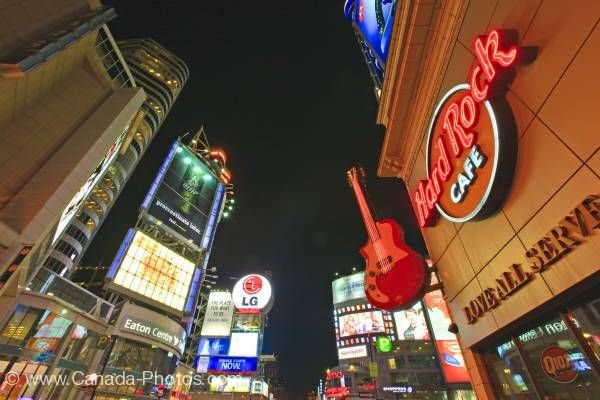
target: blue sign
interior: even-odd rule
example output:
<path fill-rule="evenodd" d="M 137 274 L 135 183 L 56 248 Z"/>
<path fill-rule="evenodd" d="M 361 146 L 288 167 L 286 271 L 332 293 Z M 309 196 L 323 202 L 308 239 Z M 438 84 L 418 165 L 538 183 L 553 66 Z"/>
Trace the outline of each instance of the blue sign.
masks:
<path fill-rule="evenodd" d="M 199 343 L 197 355 L 208 356 L 227 355 L 229 350 L 230 342 L 230 338 L 201 338 Z"/>
<path fill-rule="evenodd" d="M 253 357 L 210 357 L 208 368 L 208 373 L 218 373 L 241 374 L 250 374 L 256 372 L 257 368 L 257 358 Z"/>
<path fill-rule="evenodd" d="M 396 10 L 396 0 L 347 0 L 345 7 L 345 11 L 348 18 L 352 20 L 355 26 L 380 63 L 384 66 L 387 59 L 392 33 L 394 19 L 394 15 Z"/>

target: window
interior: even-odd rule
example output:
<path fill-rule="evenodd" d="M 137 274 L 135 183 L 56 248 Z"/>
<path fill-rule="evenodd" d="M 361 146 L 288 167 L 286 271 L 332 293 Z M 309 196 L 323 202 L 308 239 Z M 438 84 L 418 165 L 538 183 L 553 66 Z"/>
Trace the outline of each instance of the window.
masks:
<path fill-rule="evenodd" d="M 600 390 L 600 382 L 586 353 L 588 349 L 584 347 L 594 338 L 593 322 L 586 313 L 590 311 L 589 306 L 583 306 L 565 314 L 557 313 L 551 318 L 538 323 L 485 353 L 486 363 L 501 399 L 531 399 L 537 391 L 540 397 L 555 400 L 595 400 Z"/>

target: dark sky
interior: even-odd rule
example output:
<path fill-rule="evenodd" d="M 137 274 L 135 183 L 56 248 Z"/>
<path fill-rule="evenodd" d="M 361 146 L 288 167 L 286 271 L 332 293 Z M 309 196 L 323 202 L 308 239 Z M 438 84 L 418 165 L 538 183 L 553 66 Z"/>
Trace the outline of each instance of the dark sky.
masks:
<path fill-rule="evenodd" d="M 191 77 L 151 146 L 104 224 L 86 256 L 85 263 L 110 263 L 127 229 L 135 224 L 138 207 L 171 143 L 176 137 L 205 125 L 211 145 L 225 148 L 236 191 L 236 208 L 231 219 L 220 223 L 210 263 L 220 269 L 220 284 L 231 286 L 234 282 L 225 278 L 249 272 L 271 270 L 276 299 L 267 331 L 265 352 L 275 352 L 279 356 L 282 376 L 293 391 L 311 390 L 327 368 L 336 364 L 336 354 L 332 323 L 331 282 L 335 271 L 349 272 L 352 266 L 364 266 L 357 251 L 366 239 L 352 193 L 346 183 L 344 171 L 354 163 L 360 161 L 370 175 L 374 175 L 384 130 L 375 125 L 376 102 L 372 84 L 349 22 L 343 18 L 343 0 L 279 1 L 186 1 L 112 0 L 104 3 L 116 8 L 118 18 L 109 25 L 115 38 L 151 37 L 182 58 L 190 67 Z"/>

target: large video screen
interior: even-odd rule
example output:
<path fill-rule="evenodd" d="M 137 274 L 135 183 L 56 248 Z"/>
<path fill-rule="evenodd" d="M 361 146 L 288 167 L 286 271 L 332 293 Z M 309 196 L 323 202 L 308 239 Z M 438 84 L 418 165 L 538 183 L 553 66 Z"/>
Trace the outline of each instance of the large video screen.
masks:
<path fill-rule="evenodd" d="M 396 0 L 355 0 L 355 6 L 353 19 L 355 24 L 366 41 L 382 63 L 386 62 L 390 46 L 395 12 L 396 8 Z"/>
<path fill-rule="evenodd" d="M 340 316 L 339 319 L 339 328 L 340 338 L 357 335 L 361 335 L 373 333 L 380 333 L 385 332 L 385 328 L 382 311 L 376 310 Z"/>
<path fill-rule="evenodd" d="M 218 375 L 220 376 L 213 376 L 209 378 L 210 389 L 208 389 L 212 392 L 227 393 L 249 393 L 250 389 L 251 377 L 246 377 L 234 376 Z"/>
<path fill-rule="evenodd" d="M 333 313 L 336 338 L 336 344 L 338 348 L 369 343 L 369 340 L 374 340 L 378 333 L 382 333 L 391 340 L 395 340 L 395 331 L 391 313 L 374 308 L 366 302 L 351 305 L 347 305 L 335 308 Z"/>
<path fill-rule="evenodd" d="M 260 314 L 244 314 L 239 313 L 235 314 L 234 313 L 232 331 L 237 332 L 259 332 L 260 328 Z"/>
<path fill-rule="evenodd" d="M 119 266 L 113 281 L 113 285 L 119 286 L 171 308 L 182 312 L 184 308 L 195 267 L 194 263 L 178 254 L 141 232 L 137 230 Z"/>
<path fill-rule="evenodd" d="M 258 353 L 258 333 L 252 333 L 232 332 L 228 356 L 247 357 L 256 357 Z"/>
<path fill-rule="evenodd" d="M 419 301 L 413 307 L 405 310 L 394 312 L 393 314 L 396 326 L 396 329 L 398 340 L 430 340 L 431 338 L 425 319 L 423 307 Z"/>
<path fill-rule="evenodd" d="M 184 239 L 201 246 L 205 227 L 211 211 L 213 201 L 219 185 L 217 178 L 210 168 L 195 154 L 184 145 L 176 144 L 176 148 L 168 167 L 159 173 L 160 184 L 156 187 L 152 187 L 151 192 L 155 191 L 148 205 L 145 200 L 143 206 L 148 208 L 148 213 Z"/>
<path fill-rule="evenodd" d="M 74 216 L 83 204 L 83 202 L 96 184 L 101 178 L 117 155 L 123 144 L 129 125 L 127 125 L 120 135 L 116 139 L 112 146 L 107 151 L 105 155 L 79 190 L 70 201 L 67 206 L 63 211 L 59 220 L 57 228 L 52 241 L 54 243 L 63 232 Z"/>

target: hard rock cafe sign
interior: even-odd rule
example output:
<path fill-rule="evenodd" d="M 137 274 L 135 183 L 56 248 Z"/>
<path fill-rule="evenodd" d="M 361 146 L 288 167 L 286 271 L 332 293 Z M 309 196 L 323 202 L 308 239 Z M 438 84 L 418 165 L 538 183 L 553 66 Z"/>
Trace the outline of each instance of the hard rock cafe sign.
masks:
<path fill-rule="evenodd" d="M 434 225 L 438 214 L 451 221 L 458 222 L 484 218 L 498 210 L 510 187 L 516 159 L 516 139 L 514 118 L 504 95 L 514 75 L 514 66 L 519 62 L 529 62 L 533 57 L 535 49 L 516 47 L 516 35 L 511 31 L 492 31 L 486 36 L 477 37 L 474 44 L 476 62 L 469 75 L 468 82 L 454 87 L 445 94 L 435 110 L 428 132 L 426 158 L 427 180 L 420 181 L 413 197 L 414 206 L 421 227 Z"/>

